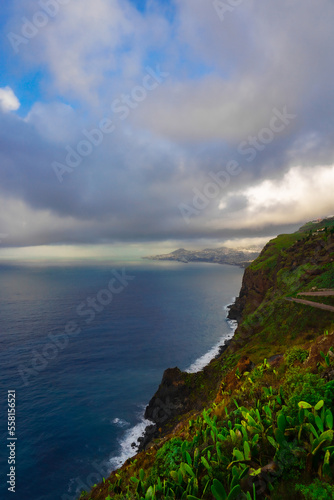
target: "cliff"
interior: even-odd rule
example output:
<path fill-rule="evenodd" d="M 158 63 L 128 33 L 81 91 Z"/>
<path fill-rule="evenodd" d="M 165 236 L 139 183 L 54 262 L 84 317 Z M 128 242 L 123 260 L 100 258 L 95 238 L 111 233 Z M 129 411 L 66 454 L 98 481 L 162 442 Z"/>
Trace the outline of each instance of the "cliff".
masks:
<path fill-rule="evenodd" d="M 220 355 L 201 371 L 197 373 L 187 373 L 183 372 L 177 367 L 165 370 L 160 384 L 157 391 L 150 401 L 145 412 L 145 418 L 152 421 L 152 425 L 147 428 L 144 438 L 140 438 L 139 451 L 146 449 L 154 439 L 166 435 L 186 416 L 202 409 L 215 399 L 221 380 L 221 366 L 222 353 L 226 351 L 231 341 L 227 341 L 220 349 Z"/>
<path fill-rule="evenodd" d="M 326 271 L 325 266 L 333 262 L 334 236 L 330 231 L 325 239 L 322 233 L 315 232 L 306 236 L 301 228 L 298 232 L 291 235 L 281 235 L 267 244 L 262 251 L 258 259 L 245 270 L 241 291 L 235 303 L 231 306 L 229 317 L 239 322 L 249 314 L 255 311 L 266 298 L 269 291 L 275 291 L 283 296 L 287 293 L 293 294 L 299 290 L 309 290 L 314 285 L 316 289 L 325 279 L 324 275 L 320 281 L 313 279 Z M 330 284 L 327 279 L 326 283 Z"/>
<path fill-rule="evenodd" d="M 247 343 L 250 351 L 251 344 L 262 343 L 255 334 L 262 333 L 262 340 L 270 341 L 272 346 L 278 346 L 286 339 L 292 341 L 300 334 L 307 329 L 310 335 L 322 328 L 330 318 L 330 314 L 321 315 L 317 310 L 299 308 L 294 302 L 287 302 L 287 298 L 295 298 L 305 292 L 334 287 L 334 273 L 333 269 L 334 251 L 334 217 L 323 223 L 309 223 L 302 227 L 296 233 L 288 235 L 280 235 L 265 246 L 260 255 L 245 271 L 239 296 L 229 310 L 229 318 L 237 320 L 239 325 L 231 345 L 232 350 L 237 350 Z M 306 315 L 301 315 L 301 311 L 307 311 Z M 309 228 L 313 226 L 313 231 Z"/>
<path fill-rule="evenodd" d="M 159 388 L 146 409 L 146 415 L 152 422 L 136 456 L 82 498 L 86 500 L 135 499 L 141 500 L 158 499 L 216 500 L 227 499 L 303 499 L 334 498 L 334 312 L 318 309 L 317 303 L 334 304 L 334 218 L 305 225 L 292 235 L 281 235 L 268 243 L 259 256 L 245 271 L 240 295 L 230 309 L 229 317 L 238 320 L 238 327 L 232 341 L 204 370 L 196 374 L 183 373 L 177 368 L 166 370 Z M 297 302 L 304 295 L 314 306 Z"/>

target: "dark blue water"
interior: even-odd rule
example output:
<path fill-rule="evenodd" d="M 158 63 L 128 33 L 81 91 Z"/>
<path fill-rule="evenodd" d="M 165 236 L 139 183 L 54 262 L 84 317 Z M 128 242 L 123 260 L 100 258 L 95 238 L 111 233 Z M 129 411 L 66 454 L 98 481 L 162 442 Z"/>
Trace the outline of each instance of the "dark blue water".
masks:
<path fill-rule="evenodd" d="M 0 387 L 1 483 L 0 498 L 12 498 L 13 494 L 7 491 L 6 476 L 8 472 L 6 440 L 7 389 L 16 389 L 16 496 L 25 500 L 52 500 L 76 498 L 77 492 L 98 482 L 131 453 L 131 445 L 145 425 L 142 418 L 143 410 L 159 384 L 164 370 L 168 367 L 197 370 L 210 360 L 212 348 L 232 334 L 231 325 L 226 319 L 226 306 L 239 293 L 243 270 L 236 267 L 210 264 L 140 263 L 125 266 L 127 277 L 118 265 L 65 266 L 0 265 L 0 356 L 1 370 Z M 113 292 L 107 291 L 110 281 Z"/>

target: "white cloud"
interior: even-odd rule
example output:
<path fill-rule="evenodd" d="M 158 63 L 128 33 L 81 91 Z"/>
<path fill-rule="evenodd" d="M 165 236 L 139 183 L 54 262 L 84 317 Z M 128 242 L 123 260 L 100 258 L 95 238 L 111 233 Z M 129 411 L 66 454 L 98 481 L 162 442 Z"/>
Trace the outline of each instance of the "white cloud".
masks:
<path fill-rule="evenodd" d="M 252 133 L 257 134 L 270 120 L 275 102 L 270 100 L 268 88 L 265 92 L 255 79 L 249 78 L 235 82 L 230 82 L 218 76 L 209 76 L 197 81 L 190 81 L 182 83 L 165 83 L 135 115 L 135 121 L 137 125 L 144 125 L 157 133 L 174 141 L 199 141 L 216 140 L 229 141 L 237 143 Z"/>
<path fill-rule="evenodd" d="M 267 225 L 292 224 L 309 220 L 317 216 L 325 216 L 333 211 L 334 166 L 318 166 L 310 167 L 292 166 L 281 179 L 275 180 L 266 179 L 253 186 L 247 188 L 241 191 L 230 193 L 228 197 L 244 196 L 247 201 L 247 208 L 238 213 L 232 218 L 233 224 L 237 223 L 241 227 L 262 227 Z"/>
<path fill-rule="evenodd" d="M 67 104 L 56 102 L 46 103 L 36 102 L 33 106 L 25 119 L 26 122 L 32 124 L 37 130 L 41 137 L 45 138 L 53 142 L 63 142 L 67 143 L 75 139 L 77 129 L 80 124 L 78 122 L 78 117 L 73 108 Z"/>
<path fill-rule="evenodd" d="M 243 193 L 249 199 L 249 210 L 253 212 L 264 210 L 279 212 L 292 205 L 298 204 L 299 210 L 301 206 L 307 212 L 312 213 L 316 207 L 322 214 L 333 202 L 332 192 L 334 183 L 334 166 L 318 166 L 310 168 L 302 168 L 298 166 L 290 169 L 281 180 L 275 181 L 265 180 L 256 186 L 248 189 Z"/>
<path fill-rule="evenodd" d="M 266 244 L 271 239 L 275 238 L 277 236 L 274 234 L 271 236 L 260 237 L 238 238 L 224 241 L 223 246 L 225 246 L 234 249 L 240 249 L 256 251 L 260 251 Z"/>
<path fill-rule="evenodd" d="M 280 109 L 285 106 L 297 116 L 296 124 L 303 124 L 312 117 L 314 127 L 318 127 L 315 100 L 320 98 L 329 101 L 326 108 L 319 103 L 319 116 L 327 113 L 329 121 L 332 114 L 331 104 L 333 89 L 329 86 L 333 76 L 329 39 L 333 39 L 333 3 L 322 2 L 323 15 L 320 23 L 315 26 L 314 21 L 319 15 L 319 4 L 306 0 L 296 0 L 292 9 L 290 0 L 283 0 L 278 4 L 264 0 L 242 2 L 231 12 L 227 13 L 222 23 L 210 1 L 196 0 L 177 0 L 178 9 L 178 51 L 185 60 L 183 78 L 169 70 L 171 74 L 170 82 L 158 91 L 144 109 L 140 109 L 136 116 L 137 122 L 175 141 L 200 141 L 221 140 L 233 144 L 238 141 L 246 140 L 249 134 L 257 134 L 267 123 L 273 108 Z"/>
<path fill-rule="evenodd" d="M 8 86 L 7 86 L 3 88 L 0 88 L 0 109 L 4 112 L 15 111 L 20 108 L 20 103 L 18 99 L 15 95 L 12 89 Z"/>
<path fill-rule="evenodd" d="M 111 103 L 109 96 L 113 92 L 125 91 L 130 80 L 130 89 L 134 81 L 143 71 L 143 61 L 146 57 L 147 47 L 158 48 L 167 41 L 168 22 L 161 16 L 154 13 L 145 17 L 127 0 L 94 0 L 73 0 L 61 8 L 57 16 L 30 41 L 29 50 L 21 53 L 32 65 L 41 64 L 46 66 L 50 74 L 49 90 L 94 106 L 106 101 Z M 26 0 L 18 0 L 24 6 Z"/>

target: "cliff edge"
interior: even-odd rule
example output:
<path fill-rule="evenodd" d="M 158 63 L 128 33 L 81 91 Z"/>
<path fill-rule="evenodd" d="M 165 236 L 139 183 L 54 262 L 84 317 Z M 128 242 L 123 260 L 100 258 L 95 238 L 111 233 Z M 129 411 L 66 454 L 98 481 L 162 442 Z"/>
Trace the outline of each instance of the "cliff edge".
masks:
<path fill-rule="evenodd" d="M 153 422 L 140 446 L 140 452 L 87 494 L 81 494 L 83 500 L 144 500 L 167 499 L 206 500 L 245 499 L 287 499 L 334 498 L 334 316 L 332 312 L 313 306 L 312 302 L 334 306 L 334 218 L 307 224 L 294 234 L 278 236 L 267 244 L 259 256 L 245 271 L 239 296 L 230 308 L 229 317 L 238 321 L 238 327 L 233 338 L 220 355 L 199 373 L 189 374 L 174 368 L 165 370 L 160 386 L 147 407 L 145 416 Z M 297 302 L 304 294 L 308 304 Z"/>

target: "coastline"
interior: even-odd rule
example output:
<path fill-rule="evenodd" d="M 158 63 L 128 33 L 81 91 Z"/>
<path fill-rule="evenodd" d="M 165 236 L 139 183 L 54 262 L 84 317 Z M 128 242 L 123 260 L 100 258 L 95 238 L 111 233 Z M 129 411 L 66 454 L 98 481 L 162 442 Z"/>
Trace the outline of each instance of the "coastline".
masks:
<path fill-rule="evenodd" d="M 190 367 L 184 370 L 187 373 L 197 373 L 202 370 L 209 365 L 212 360 L 220 356 L 227 348 L 234 335 L 238 325 L 237 321 L 229 318 L 229 309 L 235 301 L 236 297 L 232 297 L 232 303 L 223 307 L 226 313 L 225 321 L 227 322 L 231 330 L 231 333 L 223 337 L 206 353 L 200 357 L 191 364 Z"/>
<path fill-rule="evenodd" d="M 213 264 L 226 265 L 238 267 L 242 269 L 246 269 L 254 260 L 248 261 L 242 261 L 238 263 L 236 262 L 230 262 L 218 260 L 202 259 L 186 260 L 179 258 L 164 258 L 146 257 L 142 257 L 143 260 L 149 260 L 153 262 L 174 262 L 182 264 L 196 263 L 209 264 Z"/>
<path fill-rule="evenodd" d="M 150 402 L 143 406 L 143 411 L 140 415 L 140 421 L 134 426 L 126 430 L 123 437 L 120 440 L 120 451 L 118 455 L 110 457 L 108 461 L 111 467 L 110 472 L 114 472 L 119 468 L 123 466 L 126 461 L 145 449 L 152 441 L 156 436 L 157 426 L 157 422 L 147 417 L 147 411 L 154 396 Z M 163 380 L 166 373 L 174 370 L 178 370 L 183 374 L 190 374 L 194 375 L 198 374 L 207 368 L 211 362 L 220 357 L 228 347 L 234 336 L 238 325 L 237 321 L 229 317 L 229 313 L 230 309 L 236 301 L 236 297 L 232 297 L 231 302 L 223 307 L 225 313 L 225 320 L 231 329 L 231 333 L 225 335 L 208 351 L 196 360 L 186 369 L 182 373 L 179 369 L 166 369 L 164 373 Z"/>
<path fill-rule="evenodd" d="M 151 423 L 150 421 L 145 419 L 144 415 L 145 411 L 145 405 L 142 410 L 138 416 L 140 420 L 137 424 L 133 426 L 126 430 L 123 437 L 119 440 L 120 448 L 119 454 L 109 458 L 108 462 L 110 463 L 111 467 L 110 473 L 114 471 L 121 467 L 128 459 L 133 457 L 138 451 L 138 445 L 136 444 L 140 438 L 144 436 L 146 429 Z"/>

